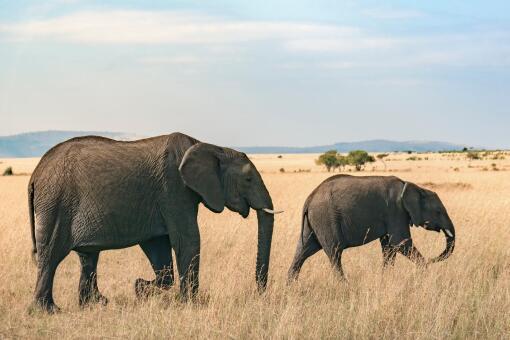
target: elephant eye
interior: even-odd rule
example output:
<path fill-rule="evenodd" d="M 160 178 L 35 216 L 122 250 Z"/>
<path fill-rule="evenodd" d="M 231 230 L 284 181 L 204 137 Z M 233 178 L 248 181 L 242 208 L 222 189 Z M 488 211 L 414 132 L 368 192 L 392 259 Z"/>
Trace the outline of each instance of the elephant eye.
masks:
<path fill-rule="evenodd" d="M 246 177 L 246 181 L 249 182 L 253 181 L 252 180 L 252 178 L 250 177 Z"/>

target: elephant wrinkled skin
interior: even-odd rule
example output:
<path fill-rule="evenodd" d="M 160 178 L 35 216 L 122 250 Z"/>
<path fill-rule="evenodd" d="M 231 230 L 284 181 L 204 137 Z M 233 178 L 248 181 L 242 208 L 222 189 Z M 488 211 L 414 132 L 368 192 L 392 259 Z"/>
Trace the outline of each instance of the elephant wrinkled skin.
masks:
<path fill-rule="evenodd" d="M 98 292 L 96 269 L 100 251 L 140 245 L 157 275 L 154 281 L 137 280 L 135 286 L 137 295 L 145 295 L 154 288 L 165 289 L 174 283 L 171 248 L 175 252 L 182 296 L 186 298 L 196 294 L 199 284 L 200 235 L 197 220 L 198 206 L 201 202 L 209 209 L 219 214 L 225 207 L 247 218 L 251 208 L 257 211 L 259 235 L 256 268 L 256 281 L 260 291 L 266 287 L 274 219 L 272 200 L 258 171 L 244 153 L 204 143 L 180 133 L 127 142 L 94 136 L 73 138 L 54 147 L 43 156 L 31 177 L 28 188 L 30 217 L 34 256 L 36 253 L 38 270 L 34 304 L 50 312 L 58 310 L 52 296 L 53 279 L 58 265 L 72 250 L 78 253 L 81 265 L 81 274 L 79 286 L 79 301 L 81 305 L 91 302 L 107 303 L 107 299 Z"/>
<path fill-rule="evenodd" d="M 288 275 L 289 282 L 296 279 L 305 260 L 323 248 L 332 265 L 343 279 L 341 256 L 344 249 L 363 245 L 379 238 L 382 246 L 384 265 L 393 265 L 397 251 L 418 264 L 426 264 L 425 259 L 413 245 L 409 227 L 413 225 L 438 232 L 443 231 L 446 238 L 446 248 L 442 254 L 429 261 L 434 262 L 446 259 L 453 251 L 455 243 L 455 230 L 445 208 L 436 193 L 422 188 L 412 183 L 405 182 L 396 177 L 336 175 L 325 180 L 308 197 L 303 208 L 301 236 L 299 240 L 293 262 L 290 267 Z"/>

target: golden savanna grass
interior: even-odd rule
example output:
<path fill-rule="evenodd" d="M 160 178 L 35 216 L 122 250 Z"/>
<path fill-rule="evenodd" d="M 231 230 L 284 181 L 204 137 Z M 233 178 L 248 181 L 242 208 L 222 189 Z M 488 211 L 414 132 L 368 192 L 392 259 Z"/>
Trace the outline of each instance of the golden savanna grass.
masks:
<path fill-rule="evenodd" d="M 305 198 L 321 181 L 331 175 L 313 163 L 317 155 L 253 155 L 252 159 L 262 173 L 276 208 L 286 212 L 276 217 L 271 260 L 269 289 L 263 296 L 256 294 L 254 278 L 257 228 L 255 213 L 245 220 L 229 211 L 217 215 L 201 208 L 199 218 L 202 240 L 200 297 L 196 303 L 185 304 L 176 300 L 177 289 L 140 303 L 134 296 L 134 282 L 137 277 L 153 278 L 150 265 L 138 247 L 101 253 L 98 272 L 100 290 L 110 299 L 108 307 L 93 306 L 82 311 L 77 304 L 79 266 L 77 256 L 71 253 L 60 266 L 56 277 L 54 295 L 63 312 L 53 316 L 26 312 L 32 299 L 36 270 L 30 259 L 31 245 L 27 210 L 27 175 L 0 177 L 0 338 L 245 338 L 350 338 L 393 339 L 482 338 L 501 339 L 510 337 L 510 180 L 510 159 L 468 161 L 463 154 L 437 154 L 417 155 L 421 160 L 411 161 L 408 154 L 392 154 L 387 159 L 387 171 L 380 161 L 366 167 L 365 175 L 394 175 L 438 191 L 456 226 L 458 243 L 452 257 L 425 270 L 417 268 L 399 254 L 395 268 L 383 271 L 380 244 L 376 242 L 344 252 L 343 263 L 348 283 L 338 282 L 324 253 L 320 251 L 304 265 L 299 281 L 291 286 L 286 286 L 286 273 L 292 259 L 300 231 L 301 211 Z M 412 232 L 416 245 L 426 257 L 437 256 L 444 247 L 444 236 L 413 227 Z M 1 159 L 0 175 L 7 166 L 12 166 L 15 173 L 31 173 L 38 159 Z"/>

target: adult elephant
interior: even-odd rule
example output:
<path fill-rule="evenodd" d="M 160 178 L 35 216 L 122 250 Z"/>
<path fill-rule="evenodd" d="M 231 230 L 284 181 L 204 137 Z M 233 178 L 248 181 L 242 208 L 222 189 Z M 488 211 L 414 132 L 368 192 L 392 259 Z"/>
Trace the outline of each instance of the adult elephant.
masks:
<path fill-rule="evenodd" d="M 200 236 L 197 221 L 198 205 L 202 203 L 213 212 L 220 213 L 226 207 L 246 218 L 251 208 L 257 211 L 258 223 L 258 247 L 256 263 L 256 282 L 260 290 L 266 289 L 274 216 L 272 200 L 258 171 L 245 154 L 234 150 L 204 143 L 181 133 L 167 135 L 128 142 L 93 136 L 73 138 L 54 147 L 43 156 L 31 177 L 28 188 L 30 219 L 34 252 L 37 256 L 38 271 L 35 292 L 35 304 L 50 312 L 58 310 L 52 296 L 53 279 L 58 265 L 72 250 L 78 253 L 81 265 L 81 274 L 79 286 L 79 301 L 81 305 L 91 302 L 107 303 L 107 299 L 98 292 L 96 271 L 99 254 L 102 250 L 123 248 L 139 244 L 157 274 L 154 281 L 138 279 L 135 286 L 138 296 L 152 287 L 167 288 L 173 284 L 172 247 L 175 251 L 181 294 L 185 298 L 196 295 L 199 285 Z"/>
<path fill-rule="evenodd" d="M 453 252 L 455 243 L 455 231 L 454 226 L 444 206 L 436 193 L 419 187 L 415 184 L 403 181 L 397 177 L 336 175 L 327 179 L 311 193 L 304 204 L 301 236 L 297 246 L 295 256 L 288 273 L 289 282 L 296 279 L 305 260 L 323 248 L 333 266 L 343 278 L 341 256 L 344 249 L 363 245 L 379 238 L 383 254 L 383 266 L 394 263 L 397 251 L 418 264 L 426 264 L 425 260 L 413 244 L 410 232 L 410 225 L 420 226 L 436 232 L 443 231 L 446 237 L 446 249 L 437 257 L 429 262 L 436 262 L 446 259 Z"/>

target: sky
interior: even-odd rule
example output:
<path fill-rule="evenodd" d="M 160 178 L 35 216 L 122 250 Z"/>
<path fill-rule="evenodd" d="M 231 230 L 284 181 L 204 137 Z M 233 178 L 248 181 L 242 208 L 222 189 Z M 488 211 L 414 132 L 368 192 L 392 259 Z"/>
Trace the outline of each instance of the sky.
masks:
<path fill-rule="evenodd" d="M 306 146 L 372 139 L 413 140 L 438 140 L 485 147 L 510 148 L 510 2 L 457 0 L 401 1 L 263 0 L 158 1 L 0 0 L 0 135 L 46 130 L 118 131 L 148 136 L 180 131 L 214 144 L 233 146 Z"/>

